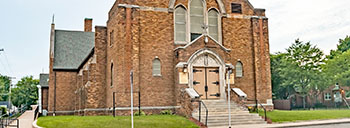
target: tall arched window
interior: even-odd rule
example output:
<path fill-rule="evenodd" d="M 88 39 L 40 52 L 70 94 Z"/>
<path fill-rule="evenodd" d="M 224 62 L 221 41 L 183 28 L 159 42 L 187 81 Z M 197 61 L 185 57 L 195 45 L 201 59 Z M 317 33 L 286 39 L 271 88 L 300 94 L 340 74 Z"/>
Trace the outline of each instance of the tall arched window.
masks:
<path fill-rule="evenodd" d="M 204 24 L 204 8 L 203 1 L 201 0 L 192 0 L 190 4 L 190 27 L 191 41 L 195 40 L 197 38 L 202 35 L 203 30 L 202 27 Z"/>
<path fill-rule="evenodd" d="M 113 62 L 111 65 L 110 77 L 111 85 L 109 86 L 113 86 L 113 81 L 114 71 Z"/>
<path fill-rule="evenodd" d="M 218 33 L 219 29 L 219 24 L 218 26 L 219 21 L 217 20 L 219 20 L 218 16 L 219 18 L 219 14 L 215 9 L 211 9 L 208 13 L 208 21 L 209 31 L 209 35 L 217 41 L 219 41 L 219 33 L 218 35 L 219 31 Z"/>
<path fill-rule="evenodd" d="M 175 9 L 175 17 L 174 15 L 175 23 L 175 42 L 186 42 L 186 9 L 184 7 L 180 6 Z"/>
<path fill-rule="evenodd" d="M 239 61 L 238 63 L 237 61 L 236 68 L 236 77 L 243 77 L 243 64 Z"/>
<path fill-rule="evenodd" d="M 156 58 L 153 60 L 152 68 L 153 70 L 153 76 L 161 76 L 161 64 L 160 59 Z"/>

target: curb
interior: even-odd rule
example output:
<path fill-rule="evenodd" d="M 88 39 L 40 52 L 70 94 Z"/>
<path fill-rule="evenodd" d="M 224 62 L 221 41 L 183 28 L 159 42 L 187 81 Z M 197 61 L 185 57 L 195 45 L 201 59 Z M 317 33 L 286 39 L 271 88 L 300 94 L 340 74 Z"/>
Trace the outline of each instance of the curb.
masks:
<path fill-rule="evenodd" d="M 35 120 L 32 124 L 32 128 L 44 128 L 37 125 L 37 120 Z"/>
<path fill-rule="evenodd" d="M 278 128 L 295 127 L 313 126 L 321 125 L 336 124 L 350 123 L 350 118 L 342 118 L 344 119 L 340 119 L 322 120 L 314 120 L 298 122 L 281 123 L 269 124 L 261 124 L 243 125 L 237 125 L 231 127 L 235 128 Z M 218 128 L 228 128 L 226 127 L 215 127 Z"/>
<path fill-rule="evenodd" d="M 273 128 L 288 127 L 296 127 L 309 126 L 322 125 L 335 124 L 350 123 L 350 119 L 346 118 L 348 119 L 332 120 L 319 120 L 319 122 L 317 121 L 306 122 L 300 123 L 296 123 L 292 124 L 294 123 L 286 124 L 276 124 L 276 126 L 266 126 L 269 128 Z"/>

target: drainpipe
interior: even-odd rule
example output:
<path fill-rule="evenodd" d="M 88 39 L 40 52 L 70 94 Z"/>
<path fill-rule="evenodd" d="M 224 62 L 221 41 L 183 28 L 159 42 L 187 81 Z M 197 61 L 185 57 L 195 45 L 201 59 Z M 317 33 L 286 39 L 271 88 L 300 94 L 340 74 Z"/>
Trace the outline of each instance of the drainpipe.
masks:
<path fill-rule="evenodd" d="M 54 72 L 54 82 L 55 80 L 54 87 L 54 103 L 53 116 L 57 115 L 56 114 L 56 82 L 57 84 L 56 79 L 56 72 Z"/>
<path fill-rule="evenodd" d="M 255 53 L 256 53 L 255 48 L 255 44 L 256 42 L 254 40 L 254 25 L 253 21 L 254 23 L 254 18 L 251 18 L 251 24 L 252 38 L 253 42 L 252 46 L 253 52 L 253 60 L 254 64 L 253 69 L 254 73 L 253 77 L 254 75 L 254 88 L 255 92 L 254 94 L 256 105 L 257 107 L 257 84 L 256 71 L 256 67 L 255 58 L 256 60 Z"/>

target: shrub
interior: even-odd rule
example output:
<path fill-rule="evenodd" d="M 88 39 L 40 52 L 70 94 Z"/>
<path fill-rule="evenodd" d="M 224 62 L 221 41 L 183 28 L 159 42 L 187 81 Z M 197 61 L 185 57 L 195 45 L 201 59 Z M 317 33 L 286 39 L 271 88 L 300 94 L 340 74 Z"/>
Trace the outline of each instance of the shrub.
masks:
<path fill-rule="evenodd" d="M 162 115 L 173 115 L 173 112 L 170 110 L 164 110 L 159 113 Z"/>
<path fill-rule="evenodd" d="M 140 112 L 138 111 L 134 112 L 134 116 L 145 116 L 146 115 L 144 111 L 141 110 Z"/>
<path fill-rule="evenodd" d="M 5 107 L 0 107 L 1 116 L 2 115 L 7 114 L 7 108 Z"/>

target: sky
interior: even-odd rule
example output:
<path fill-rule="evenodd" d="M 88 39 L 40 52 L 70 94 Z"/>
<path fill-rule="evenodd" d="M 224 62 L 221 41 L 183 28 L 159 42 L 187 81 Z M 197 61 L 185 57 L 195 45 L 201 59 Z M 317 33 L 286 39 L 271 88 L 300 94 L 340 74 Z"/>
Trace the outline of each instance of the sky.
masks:
<path fill-rule="evenodd" d="M 0 0 L 0 49 L 4 49 L 4 53 L 0 51 L 0 74 L 15 77 L 13 84 L 18 81 L 23 77 L 31 75 L 38 79 L 40 73 L 48 73 L 49 65 L 49 53 L 50 25 L 52 21 L 53 13 L 55 16 L 55 24 L 57 29 L 79 30 L 83 30 L 84 18 L 93 18 L 94 25 L 100 25 L 105 26 L 108 18 L 108 12 L 116 0 Z M 303 41 L 312 43 L 328 54 L 331 49 L 335 49 L 339 39 L 344 39 L 346 35 L 350 35 L 350 8 L 346 5 L 350 4 L 350 0 L 255 0 L 249 0 L 255 8 L 265 8 L 267 17 L 269 18 L 269 26 L 270 48 L 271 53 L 282 52 L 288 47 L 298 38 Z"/>

